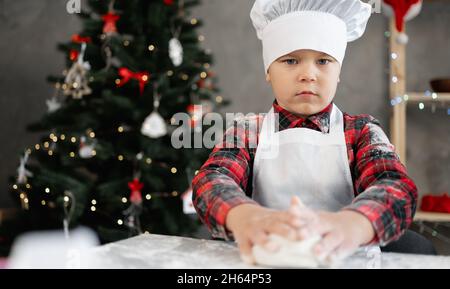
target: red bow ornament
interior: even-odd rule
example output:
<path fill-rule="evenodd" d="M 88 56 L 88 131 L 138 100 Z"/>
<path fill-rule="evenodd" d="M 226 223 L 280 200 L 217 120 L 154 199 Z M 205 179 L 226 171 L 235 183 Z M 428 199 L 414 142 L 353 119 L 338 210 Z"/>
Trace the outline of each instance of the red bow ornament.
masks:
<path fill-rule="evenodd" d="M 140 94 L 142 95 L 144 90 L 144 86 L 148 83 L 150 77 L 149 73 L 145 71 L 139 72 L 134 72 L 125 67 L 121 67 L 120 69 L 119 67 L 119 74 L 122 78 L 120 80 L 117 84 L 119 88 L 131 80 L 129 79 L 136 79 L 139 83 Z"/>

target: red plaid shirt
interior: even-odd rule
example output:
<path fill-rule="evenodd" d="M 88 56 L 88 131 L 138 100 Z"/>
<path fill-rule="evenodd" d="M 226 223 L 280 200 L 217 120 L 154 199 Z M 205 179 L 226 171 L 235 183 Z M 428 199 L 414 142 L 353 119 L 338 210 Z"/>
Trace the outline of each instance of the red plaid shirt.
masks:
<path fill-rule="evenodd" d="M 375 230 L 376 235 L 371 244 L 384 245 L 399 238 L 409 226 L 415 213 L 417 198 L 417 187 L 409 176 L 394 150 L 394 146 L 390 144 L 378 121 L 370 115 L 360 115 L 352 116 L 344 113 L 344 126 L 350 170 L 352 174 L 355 198 L 352 203 L 343 209 L 356 211 L 366 216 L 371 222 Z M 256 150 L 255 146 L 248 145 L 250 141 L 259 140 L 255 135 L 261 128 L 263 116 L 256 116 L 235 120 L 232 126 L 226 131 L 222 142 L 216 146 L 192 182 L 194 206 L 201 220 L 208 228 L 214 237 L 229 240 L 233 238 L 232 233 L 225 228 L 225 221 L 228 211 L 238 205 L 246 203 L 257 204 L 252 198 L 252 179 L 253 163 Z M 332 103 L 320 112 L 310 116 L 305 119 L 294 115 L 281 107 L 274 101 L 273 105 L 275 113 L 279 113 L 279 131 L 296 127 L 304 127 L 328 133 Z"/>

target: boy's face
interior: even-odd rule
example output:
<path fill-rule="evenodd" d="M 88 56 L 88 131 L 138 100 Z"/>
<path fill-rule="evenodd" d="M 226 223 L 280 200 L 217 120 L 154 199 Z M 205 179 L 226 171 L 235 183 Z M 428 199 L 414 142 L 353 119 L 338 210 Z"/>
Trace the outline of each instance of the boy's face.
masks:
<path fill-rule="evenodd" d="M 327 54 L 313 50 L 302 50 L 294 51 L 275 60 L 269 67 L 266 77 L 267 82 L 270 82 L 278 104 L 285 109 L 299 116 L 304 117 L 317 113 L 324 109 L 331 102 L 335 95 L 340 72 L 340 64 L 332 57 Z M 313 93 L 299 94 L 304 91 Z"/>

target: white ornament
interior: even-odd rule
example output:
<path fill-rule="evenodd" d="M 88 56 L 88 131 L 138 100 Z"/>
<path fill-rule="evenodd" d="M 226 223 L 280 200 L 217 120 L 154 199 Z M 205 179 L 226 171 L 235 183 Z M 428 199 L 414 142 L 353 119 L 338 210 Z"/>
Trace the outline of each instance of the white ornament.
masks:
<path fill-rule="evenodd" d="M 145 119 L 141 128 L 141 133 L 151 138 L 158 138 L 163 136 L 167 134 L 167 129 L 166 124 L 164 120 L 159 113 L 155 110 Z"/>
<path fill-rule="evenodd" d="M 154 109 L 152 113 L 148 116 L 147 116 L 142 125 L 141 129 L 141 133 L 151 138 L 158 138 L 163 136 L 167 134 L 167 126 L 165 121 L 162 117 L 157 111 L 159 105 L 159 101 L 161 96 L 157 93 L 156 85 L 154 85 Z"/>
<path fill-rule="evenodd" d="M 46 100 L 46 103 L 48 108 L 48 112 L 51 113 L 55 111 L 56 111 L 61 108 L 61 104 L 55 96 L 50 99 Z"/>
<path fill-rule="evenodd" d="M 183 61 L 183 49 L 181 44 L 179 40 L 175 37 L 169 41 L 169 55 L 172 61 L 174 66 L 179 66 Z"/>
<path fill-rule="evenodd" d="M 94 155 L 93 151 L 94 153 L 95 144 L 86 144 L 86 139 L 85 137 L 81 137 L 80 143 L 79 156 L 84 159 L 92 158 Z"/>
<path fill-rule="evenodd" d="M 25 166 L 28 160 L 30 154 L 29 152 L 25 152 L 24 156 L 20 158 L 20 164 L 17 170 L 18 175 L 17 178 L 17 183 L 20 184 L 24 184 L 27 182 L 27 178 L 33 176 L 33 174 L 25 168 Z"/>

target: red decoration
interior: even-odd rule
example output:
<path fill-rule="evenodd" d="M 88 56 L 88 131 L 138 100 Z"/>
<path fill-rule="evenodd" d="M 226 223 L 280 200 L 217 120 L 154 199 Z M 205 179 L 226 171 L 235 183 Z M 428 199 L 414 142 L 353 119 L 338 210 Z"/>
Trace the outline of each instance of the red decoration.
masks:
<path fill-rule="evenodd" d="M 89 43 L 91 42 L 91 38 L 89 37 L 83 37 L 77 34 L 74 34 L 71 39 L 73 43 L 77 43 L 80 44 L 85 43 Z M 78 58 L 79 53 L 77 50 L 73 49 L 71 49 L 69 53 L 69 57 L 72 61 L 76 61 Z"/>
<path fill-rule="evenodd" d="M 448 193 L 443 193 L 445 194 L 439 196 L 435 195 L 426 195 L 422 197 L 421 208 L 422 211 L 439 212 L 446 213 L 450 213 L 450 197 L 446 194 Z"/>
<path fill-rule="evenodd" d="M 101 17 L 104 21 L 103 32 L 104 33 L 108 34 L 117 32 L 116 23 L 120 18 L 120 16 L 111 12 L 109 12 Z"/>
<path fill-rule="evenodd" d="M 143 183 L 138 180 L 140 179 L 134 178 L 132 182 L 128 182 L 128 186 L 131 191 L 130 197 L 130 201 L 135 204 L 140 204 L 142 201 L 142 195 L 141 191 L 144 185 Z"/>
<path fill-rule="evenodd" d="M 69 56 L 70 60 L 75 61 L 77 60 L 79 53 L 77 50 L 71 49 L 70 52 Z"/>
<path fill-rule="evenodd" d="M 397 31 L 402 32 L 405 20 L 405 17 L 409 11 L 411 7 L 419 3 L 422 0 L 383 0 L 384 2 L 390 6 L 391 6 L 394 11 L 395 18 Z"/>
<path fill-rule="evenodd" d="M 82 43 L 89 43 L 91 42 L 91 38 L 89 37 L 83 37 L 77 34 L 74 34 L 72 37 L 72 42 L 81 44 Z"/>
<path fill-rule="evenodd" d="M 124 67 L 120 67 L 122 68 L 119 68 L 119 74 L 122 78 L 118 84 L 116 85 L 120 87 L 127 83 L 131 78 L 135 79 L 139 81 L 140 94 L 142 95 L 143 93 L 144 88 L 145 84 L 149 82 L 150 75 L 149 73 L 145 71 L 139 72 L 134 72 Z"/>
<path fill-rule="evenodd" d="M 164 0 L 164 2 L 163 0 L 164 4 L 169 6 L 174 4 L 174 0 Z"/>

